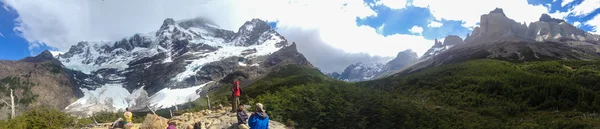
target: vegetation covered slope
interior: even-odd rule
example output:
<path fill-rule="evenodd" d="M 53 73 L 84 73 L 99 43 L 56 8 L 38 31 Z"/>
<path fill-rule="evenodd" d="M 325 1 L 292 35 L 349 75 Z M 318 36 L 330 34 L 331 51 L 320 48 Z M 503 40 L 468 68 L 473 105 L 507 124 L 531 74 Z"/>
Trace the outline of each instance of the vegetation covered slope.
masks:
<path fill-rule="evenodd" d="M 600 106 L 600 61 L 545 61 L 514 64 L 509 62 L 484 59 L 444 65 L 405 75 L 400 75 L 367 82 L 355 83 L 349 83 L 333 80 L 325 77 L 320 73 L 304 74 L 302 75 L 317 78 L 322 77 L 322 81 L 308 81 L 311 79 L 300 78 L 293 72 L 304 71 L 300 68 L 286 73 L 294 76 L 268 76 L 244 90 L 251 95 L 258 95 L 247 101 L 264 103 L 271 118 L 280 121 L 295 121 L 296 127 L 305 128 L 460 128 L 586 128 L 600 127 L 600 119 L 596 113 Z M 267 80 L 282 80 L 280 81 L 265 81 Z"/>

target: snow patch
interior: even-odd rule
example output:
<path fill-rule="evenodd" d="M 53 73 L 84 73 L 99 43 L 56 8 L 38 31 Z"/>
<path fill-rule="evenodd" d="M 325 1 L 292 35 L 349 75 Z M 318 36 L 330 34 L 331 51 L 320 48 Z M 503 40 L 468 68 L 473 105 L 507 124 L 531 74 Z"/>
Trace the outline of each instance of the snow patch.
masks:
<path fill-rule="evenodd" d="M 99 88 L 92 90 L 88 90 L 84 88 L 80 88 L 84 94 L 84 96 L 76 101 L 65 108 L 66 110 L 77 111 L 83 112 L 89 115 L 94 112 L 99 111 L 105 110 L 114 111 L 122 109 L 127 108 L 128 104 L 126 99 L 130 94 L 126 89 L 122 87 L 122 84 L 105 84 Z"/>
<path fill-rule="evenodd" d="M 152 105 L 153 106 L 157 108 L 165 108 L 173 106 L 179 104 L 183 104 L 197 99 L 200 97 L 197 93 L 196 91 L 200 89 L 206 85 L 207 84 L 211 83 L 212 81 L 204 84 L 192 87 L 179 89 L 174 89 L 166 88 L 161 90 L 155 94 L 151 96 L 149 101 Z"/>
<path fill-rule="evenodd" d="M 241 66 L 246 66 L 248 65 L 242 62 L 238 62 L 238 65 Z"/>

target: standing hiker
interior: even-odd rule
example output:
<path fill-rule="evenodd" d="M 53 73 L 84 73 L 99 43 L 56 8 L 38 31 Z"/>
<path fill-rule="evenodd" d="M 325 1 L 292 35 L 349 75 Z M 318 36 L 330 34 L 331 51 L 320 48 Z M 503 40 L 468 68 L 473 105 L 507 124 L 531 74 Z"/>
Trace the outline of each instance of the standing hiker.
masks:
<path fill-rule="evenodd" d="M 241 90 L 240 83 L 238 80 L 239 79 L 234 79 L 234 84 L 232 90 L 232 112 L 236 112 L 239 104 L 239 98 L 241 94 Z"/>
<path fill-rule="evenodd" d="M 268 129 L 269 121 L 269 117 L 266 113 L 262 104 L 261 103 L 257 103 L 255 107 L 256 107 L 256 111 L 252 113 L 252 114 L 248 120 L 248 125 L 249 125 L 251 129 Z"/>

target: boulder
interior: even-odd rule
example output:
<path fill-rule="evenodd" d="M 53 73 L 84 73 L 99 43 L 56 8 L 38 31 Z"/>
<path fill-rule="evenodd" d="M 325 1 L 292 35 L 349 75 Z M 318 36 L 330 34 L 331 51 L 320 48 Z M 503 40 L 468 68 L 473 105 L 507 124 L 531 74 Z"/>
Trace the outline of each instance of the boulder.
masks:
<path fill-rule="evenodd" d="M 167 128 L 168 124 L 167 126 L 168 119 L 164 118 L 154 114 L 148 114 L 145 118 L 145 119 L 140 127 L 140 129 L 163 129 Z"/>

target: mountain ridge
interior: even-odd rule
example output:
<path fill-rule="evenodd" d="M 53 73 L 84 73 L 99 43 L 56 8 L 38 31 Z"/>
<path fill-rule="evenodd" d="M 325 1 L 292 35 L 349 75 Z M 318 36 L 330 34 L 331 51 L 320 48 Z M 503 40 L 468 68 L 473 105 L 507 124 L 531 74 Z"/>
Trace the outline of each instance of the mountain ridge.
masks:
<path fill-rule="evenodd" d="M 80 116 L 87 116 L 94 112 L 104 110 L 114 111 L 122 110 L 126 107 L 139 111 L 147 110 L 147 106 L 158 108 L 164 108 L 189 102 L 198 98 L 202 95 L 223 88 L 234 78 L 239 78 L 244 81 L 258 80 L 266 74 L 288 64 L 297 64 L 314 68 L 297 49 L 295 43 L 290 43 L 265 22 L 259 19 L 252 19 L 241 25 L 237 32 L 221 29 L 210 20 L 202 18 L 195 18 L 176 21 L 170 17 L 163 21 L 157 31 L 144 34 L 135 34 L 113 42 L 97 41 L 81 41 L 74 45 L 66 52 L 55 57 L 48 51 L 44 51 L 37 56 L 25 58 L 21 61 L 37 62 L 42 61 L 52 61 L 64 68 L 63 72 L 71 79 L 74 94 L 79 99 L 65 107 L 65 111 Z"/>

